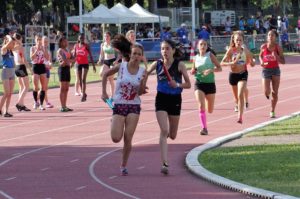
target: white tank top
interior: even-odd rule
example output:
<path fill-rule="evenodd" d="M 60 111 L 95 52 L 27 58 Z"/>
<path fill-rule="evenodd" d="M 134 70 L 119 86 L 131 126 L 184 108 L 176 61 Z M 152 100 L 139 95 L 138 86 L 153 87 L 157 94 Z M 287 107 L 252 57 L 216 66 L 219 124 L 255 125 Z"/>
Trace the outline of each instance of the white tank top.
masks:
<path fill-rule="evenodd" d="M 32 61 L 32 64 L 44 64 L 44 58 L 45 60 L 44 56 L 44 52 L 42 50 L 38 50 L 36 53 L 36 54 Z M 31 47 L 34 48 L 31 50 L 35 51 L 36 46 Z"/>
<path fill-rule="evenodd" d="M 22 58 L 24 55 L 22 52 L 22 50 L 21 52 L 18 48 L 18 50 L 13 50 L 14 59 L 15 65 L 20 65 L 24 64 Z"/>
<path fill-rule="evenodd" d="M 115 94 L 113 98 L 115 104 L 141 104 L 141 101 L 138 93 L 140 85 L 141 80 L 145 69 L 141 67 L 139 67 L 137 74 L 133 75 L 129 73 L 127 68 L 128 62 L 122 62 L 120 66 L 116 83 L 116 89 Z"/>

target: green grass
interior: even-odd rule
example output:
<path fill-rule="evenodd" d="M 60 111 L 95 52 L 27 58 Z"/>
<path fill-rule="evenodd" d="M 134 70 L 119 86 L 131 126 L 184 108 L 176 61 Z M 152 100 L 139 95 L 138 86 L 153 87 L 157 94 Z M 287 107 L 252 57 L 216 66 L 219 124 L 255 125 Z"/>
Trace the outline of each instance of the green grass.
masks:
<path fill-rule="evenodd" d="M 283 135 L 300 134 L 300 116 L 297 116 L 290 119 L 272 124 L 260 129 L 258 129 L 252 132 L 245 136 L 268 136 Z"/>
<path fill-rule="evenodd" d="M 268 145 L 254 146 L 234 147 L 218 148 L 205 152 L 200 156 L 199 160 L 205 168 L 219 175 L 242 183 L 276 192 L 277 192 L 300 197 L 300 145 Z"/>
<path fill-rule="evenodd" d="M 220 147 L 204 152 L 198 159 L 204 167 L 216 174 L 220 175 L 238 182 L 272 191 L 300 197 L 300 144 L 294 144 L 272 145 L 265 144 L 265 145 L 234 147 Z M 297 116 L 290 119 L 276 123 L 250 133 L 249 136 L 262 136 L 281 135 L 300 134 L 300 116 Z"/>

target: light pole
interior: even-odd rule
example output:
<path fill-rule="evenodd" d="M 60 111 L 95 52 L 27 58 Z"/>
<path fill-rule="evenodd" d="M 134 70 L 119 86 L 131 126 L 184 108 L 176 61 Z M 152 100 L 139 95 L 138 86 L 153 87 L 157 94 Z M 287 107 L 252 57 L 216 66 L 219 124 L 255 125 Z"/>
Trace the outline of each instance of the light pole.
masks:
<path fill-rule="evenodd" d="M 195 37 L 195 0 L 192 0 L 192 39 L 196 38 Z"/>
<path fill-rule="evenodd" d="M 79 0 L 79 30 L 81 34 L 82 32 L 82 27 L 83 29 L 82 24 L 82 0 Z"/>

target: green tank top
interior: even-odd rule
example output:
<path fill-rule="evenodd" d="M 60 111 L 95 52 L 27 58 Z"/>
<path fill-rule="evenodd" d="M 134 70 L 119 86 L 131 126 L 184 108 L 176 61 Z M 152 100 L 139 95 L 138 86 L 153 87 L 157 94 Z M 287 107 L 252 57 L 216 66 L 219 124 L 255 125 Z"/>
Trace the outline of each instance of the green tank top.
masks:
<path fill-rule="evenodd" d="M 215 66 L 214 65 L 211 60 L 210 56 L 210 52 L 207 52 L 204 56 L 196 55 L 195 62 L 195 66 L 197 70 L 197 71 L 195 75 L 196 80 L 200 83 L 213 83 L 215 82 L 214 73 L 209 73 L 209 74 L 205 76 L 201 73 L 205 70 L 210 69 L 214 69 Z"/>
<path fill-rule="evenodd" d="M 112 49 L 111 45 L 107 45 L 105 42 L 103 45 L 103 50 L 105 54 L 115 54 L 115 52 L 113 48 Z"/>

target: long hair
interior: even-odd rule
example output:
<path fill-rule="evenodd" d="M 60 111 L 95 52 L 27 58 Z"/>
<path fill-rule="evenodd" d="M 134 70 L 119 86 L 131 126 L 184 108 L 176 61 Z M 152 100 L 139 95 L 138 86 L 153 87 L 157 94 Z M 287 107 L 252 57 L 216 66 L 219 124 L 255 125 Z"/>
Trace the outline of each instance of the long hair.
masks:
<path fill-rule="evenodd" d="M 235 36 L 241 36 L 244 42 L 244 33 L 241 31 L 234 31 L 231 37 L 230 42 L 230 47 L 236 47 L 235 44 L 234 40 Z"/>
<path fill-rule="evenodd" d="M 64 37 L 60 37 L 58 41 L 58 45 L 60 49 L 61 48 L 64 46 L 62 44 L 65 39 L 66 41 L 66 37 L 62 36 Z"/>
<path fill-rule="evenodd" d="M 129 61 L 131 52 L 131 43 L 125 36 L 121 34 L 116 34 L 111 42 L 112 47 L 113 47 L 118 50 L 121 54 L 126 60 L 127 61 Z"/>
<path fill-rule="evenodd" d="M 179 59 L 183 57 L 184 53 L 183 47 L 181 43 L 177 42 L 179 43 L 177 43 L 174 41 L 170 39 L 165 39 L 167 40 L 162 41 L 161 45 L 162 43 L 166 43 L 170 45 L 172 49 L 175 49 L 175 53 L 174 53 L 173 57 Z"/>

